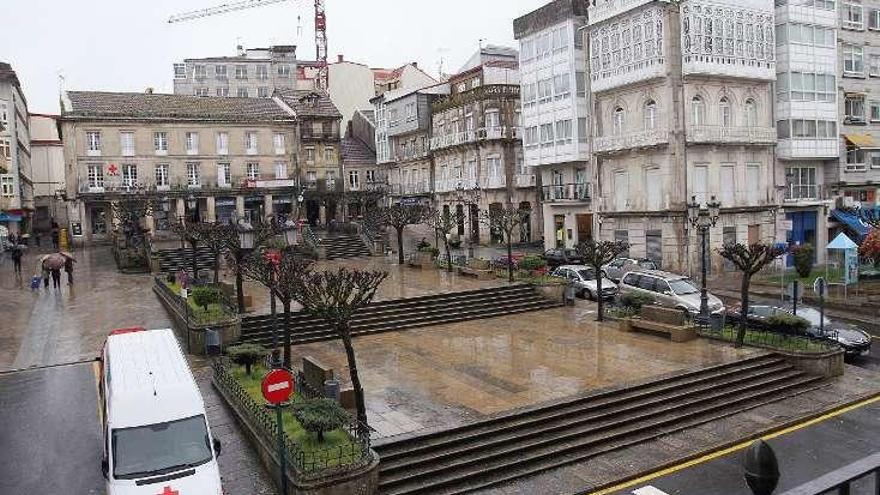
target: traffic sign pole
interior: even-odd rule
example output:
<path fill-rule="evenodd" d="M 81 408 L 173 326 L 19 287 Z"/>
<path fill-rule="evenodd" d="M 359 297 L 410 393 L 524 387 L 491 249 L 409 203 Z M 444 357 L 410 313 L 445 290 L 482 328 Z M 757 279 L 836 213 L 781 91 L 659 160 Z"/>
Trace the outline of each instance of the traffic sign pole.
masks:
<path fill-rule="evenodd" d="M 278 433 L 277 431 L 278 441 L 278 447 L 280 470 L 280 495 L 287 495 L 286 459 L 283 437 L 282 405 L 279 404 L 274 406 L 276 410 L 276 418 Z"/>
<path fill-rule="evenodd" d="M 276 368 L 267 373 L 261 382 L 262 393 L 265 399 L 276 412 L 276 416 L 278 443 L 278 450 L 280 470 L 280 495 L 287 495 L 287 488 L 286 465 L 282 411 L 285 403 L 288 400 L 294 389 L 294 382 L 292 374 L 288 370 L 281 368 Z"/>

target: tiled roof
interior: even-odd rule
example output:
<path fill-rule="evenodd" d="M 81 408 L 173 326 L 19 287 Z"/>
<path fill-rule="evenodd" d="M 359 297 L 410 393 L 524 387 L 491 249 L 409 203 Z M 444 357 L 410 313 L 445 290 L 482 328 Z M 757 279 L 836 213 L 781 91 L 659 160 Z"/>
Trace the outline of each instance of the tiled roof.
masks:
<path fill-rule="evenodd" d="M 375 111 L 370 109 L 359 109 L 358 112 L 360 112 L 368 121 L 374 125 L 375 125 Z"/>
<path fill-rule="evenodd" d="M 376 165 L 376 156 L 368 146 L 358 138 L 351 136 L 347 136 L 343 138 L 341 145 L 341 152 L 342 160 L 345 165 Z"/>
<path fill-rule="evenodd" d="M 277 89 L 275 95 L 282 99 L 282 101 L 293 109 L 297 117 L 320 117 L 341 118 L 342 115 L 326 93 L 312 90 Z"/>
<path fill-rule="evenodd" d="M 62 114 L 63 118 L 107 118 L 114 119 L 127 118 L 157 120 L 207 120 L 242 121 L 293 120 L 293 116 L 278 103 L 269 98 L 201 97 L 165 94 L 70 91 L 66 93 L 66 100 Z"/>

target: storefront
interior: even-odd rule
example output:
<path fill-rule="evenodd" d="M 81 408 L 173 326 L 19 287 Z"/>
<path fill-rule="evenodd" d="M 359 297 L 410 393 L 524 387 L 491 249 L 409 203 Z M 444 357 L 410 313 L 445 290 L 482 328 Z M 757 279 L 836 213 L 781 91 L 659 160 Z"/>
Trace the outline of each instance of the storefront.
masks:
<path fill-rule="evenodd" d="M 215 213 L 216 223 L 225 224 L 233 223 L 236 211 L 236 201 L 235 197 L 217 197 L 215 200 Z"/>

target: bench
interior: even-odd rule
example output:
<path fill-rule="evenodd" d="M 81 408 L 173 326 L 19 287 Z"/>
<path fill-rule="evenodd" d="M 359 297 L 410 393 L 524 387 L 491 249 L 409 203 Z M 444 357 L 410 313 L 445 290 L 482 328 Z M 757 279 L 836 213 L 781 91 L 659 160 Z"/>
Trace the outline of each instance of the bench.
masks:
<path fill-rule="evenodd" d="M 477 278 L 479 280 L 488 280 L 494 278 L 494 272 L 489 269 L 489 261 L 476 258 L 472 258 L 463 266 L 456 266 L 458 273 L 464 276 L 469 276 Z"/>
<path fill-rule="evenodd" d="M 684 320 L 684 316 L 681 310 L 671 309 L 653 305 L 646 305 L 641 308 L 640 318 L 629 318 L 620 321 L 619 329 L 628 332 L 640 330 L 644 330 L 655 333 L 667 334 L 672 342 L 686 342 L 698 337 L 696 326 L 687 324 Z"/>

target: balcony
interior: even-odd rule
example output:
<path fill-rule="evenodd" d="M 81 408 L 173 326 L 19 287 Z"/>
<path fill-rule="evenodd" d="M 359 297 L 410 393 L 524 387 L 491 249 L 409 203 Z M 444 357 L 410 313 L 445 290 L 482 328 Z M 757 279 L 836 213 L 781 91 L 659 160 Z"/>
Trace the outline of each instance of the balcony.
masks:
<path fill-rule="evenodd" d="M 441 179 L 436 181 L 435 191 L 439 193 L 442 192 L 450 192 L 459 188 L 468 189 L 475 189 L 483 186 L 479 184 L 477 180 L 472 178 L 457 178 L 453 179 Z"/>
<path fill-rule="evenodd" d="M 603 136 L 595 138 L 593 146 L 593 151 L 597 153 L 609 153 L 634 148 L 653 146 L 668 143 L 668 129 L 655 129 L 613 136 Z"/>
<path fill-rule="evenodd" d="M 306 131 L 304 130 L 301 135 L 301 139 L 306 140 L 339 140 L 340 138 L 338 132 L 322 132 Z"/>
<path fill-rule="evenodd" d="M 588 24 L 593 25 L 600 22 L 649 2 L 651 0 L 614 0 L 602 1 L 600 0 L 593 6 L 588 7 Z"/>
<path fill-rule="evenodd" d="M 802 139 L 780 139 L 777 146 L 777 154 L 780 159 L 786 159 L 835 158 L 839 157 L 839 139 L 835 138 L 827 139 L 808 138 Z"/>
<path fill-rule="evenodd" d="M 481 187 L 484 189 L 493 189 L 506 188 L 507 185 L 506 176 L 491 176 L 482 178 L 481 183 Z"/>
<path fill-rule="evenodd" d="M 713 126 L 704 125 L 700 126 L 687 126 L 687 143 L 712 143 L 735 144 L 774 144 L 776 141 L 776 129 L 772 127 L 734 126 Z"/>
<path fill-rule="evenodd" d="M 392 184 L 384 186 L 390 190 L 392 195 L 419 195 L 430 194 L 431 192 L 429 183 L 426 181 L 422 182 L 403 184 Z"/>
<path fill-rule="evenodd" d="M 826 199 L 825 192 L 821 185 L 813 184 L 804 184 L 798 185 L 792 184 L 788 184 L 785 189 L 784 202 L 787 203 L 810 202 L 821 201 Z"/>
<path fill-rule="evenodd" d="M 431 137 L 431 149 L 437 149 L 480 141 L 504 139 L 520 139 L 522 134 L 521 127 L 516 127 L 497 126 L 493 127 L 485 127 L 474 130 L 460 132 Z"/>
<path fill-rule="evenodd" d="M 536 184 L 536 176 L 533 174 L 517 174 L 515 177 L 516 188 L 523 188 L 534 187 Z"/>
<path fill-rule="evenodd" d="M 542 201 L 549 202 L 587 202 L 591 200 L 591 183 L 567 183 L 563 184 L 551 185 L 542 187 Z"/>

